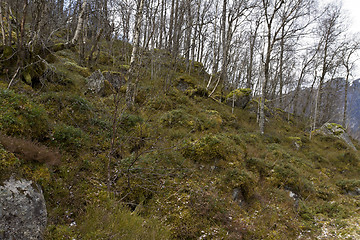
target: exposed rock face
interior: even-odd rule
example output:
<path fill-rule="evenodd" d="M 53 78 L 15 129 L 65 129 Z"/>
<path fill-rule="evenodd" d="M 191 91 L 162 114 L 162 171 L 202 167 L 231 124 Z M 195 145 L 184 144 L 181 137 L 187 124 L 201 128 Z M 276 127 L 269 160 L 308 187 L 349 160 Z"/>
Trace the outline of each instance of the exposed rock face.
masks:
<path fill-rule="evenodd" d="M 104 96 L 110 95 L 112 93 L 112 89 L 119 91 L 121 87 L 125 85 L 127 83 L 123 74 L 119 72 L 110 72 L 108 71 L 102 72 L 98 70 L 94 72 L 87 78 L 87 86 L 88 90 L 94 93 Z"/>
<path fill-rule="evenodd" d="M 99 93 L 104 87 L 105 78 L 101 72 L 102 71 L 98 70 L 94 72 L 87 78 L 87 86 L 89 90 L 95 93 Z"/>
<path fill-rule="evenodd" d="M 47 212 L 44 197 L 42 191 L 39 186 L 30 181 L 24 180 L 16 180 L 12 178 L 2 184 L 4 185 L 0 187 L 0 239 L 5 240 L 24 240 L 43 239 L 42 235 L 47 223 Z"/>
<path fill-rule="evenodd" d="M 349 136 L 341 125 L 333 123 L 325 123 L 321 128 L 320 130 L 323 134 L 330 135 L 337 137 L 343 140 L 348 146 L 354 150 L 356 150 L 356 149 Z"/>
<path fill-rule="evenodd" d="M 122 73 L 118 72 L 113 72 L 105 71 L 107 72 L 103 72 L 103 75 L 106 80 L 117 90 L 118 90 L 127 83 Z"/>

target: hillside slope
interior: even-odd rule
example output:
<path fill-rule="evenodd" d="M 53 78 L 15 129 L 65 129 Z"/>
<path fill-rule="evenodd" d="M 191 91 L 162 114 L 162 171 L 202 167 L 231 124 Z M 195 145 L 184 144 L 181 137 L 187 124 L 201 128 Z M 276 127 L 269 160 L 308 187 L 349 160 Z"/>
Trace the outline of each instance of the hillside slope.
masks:
<path fill-rule="evenodd" d="M 208 76 L 200 63 L 194 63 L 194 68 L 189 74 L 182 59 L 173 59 L 166 51 L 158 50 L 142 53 L 141 65 L 137 70 L 138 85 L 134 108 L 130 110 L 125 107 L 126 75 L 130 45 L 116 41 L 115 53 L 100 52 L 97 64 L 90 69 L 77 64 L 77 49 L 65 49 L 46 56 L 46 62 L 39 71 L 29 71 L 7 89 L 10 80 L 3 70 L 1 74 L 0 88 L 0 181 L 13 177 L 30 179 L 40 184 L 44 193 L 48 211 L 48 224 L 45 239 L 359 239 L 360 173 L 360 155 L 334 136 L 314 134 L 311 140 L 304 121 L 278 109 L 268 109 L 265 135 L 258 134 L 256 110 L 257 101 L 250 102 L 245 109 L 232 108 L 216 100 L 222 97 L 220 92 L 210 99 L 205 87 Z M 86 78 L 98 69 L 105 78 L 98 92 L 88 91 Z"/>

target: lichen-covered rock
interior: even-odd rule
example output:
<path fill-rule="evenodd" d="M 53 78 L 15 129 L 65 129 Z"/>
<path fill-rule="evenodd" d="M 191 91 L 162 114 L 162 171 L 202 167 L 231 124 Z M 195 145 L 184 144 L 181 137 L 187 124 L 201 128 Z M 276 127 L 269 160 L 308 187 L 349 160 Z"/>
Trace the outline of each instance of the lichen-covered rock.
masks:
<path fill-rule="evenodd" d="M 98 94 L 102 96 L 106 96 L 110 95 L 116 91 L 120 91 L 122 87 L 124 87 L 126 83 L 126 80 L 123 73 L 119 72 L 115 72 L 107 71 L 102 72 L 98 70 L 94 72 L 87 79 L 87 85 L 88 91 Z"/>
<path fill-rule="evenodd" d="M 87 87 L 89 91 L 96 93 L 100 93 L 100 92 L 104 87 L 105 78 L 103 74 L 102 74 L 100 70 L 98 70 L 94 72 L 87 78 Z"/>
<path fill-rule="evenodd" d="M 7 240 L 24 240 L 43 239 L 43 232 L 47 223 L 47 212 L 44 197 L 40 187 L 32 182 L 23 179 L 19 180 L 15 180 L 14 178 L 10 178 L 9 180 L 4 182 L 2 187 L 0 185 L 0 239 Z"/>
<path fill-rule="evenodd" d="M 349 136 L 346 132 L 346 131 L 341 125 L 334 123 L 326 123 L 320 128 L 320 132 L 326 135 L 334 136 L 343 140 L 348 146 L 354 150 L 356 150 L 356 148 L 352 142 Z"/>
<path fill-rule="evenodd" d="M 111 84 L 114 89 L 118 90 L 123 86 L 126 84 L 126 80 L 123 73 L 119 72 L 105 71 L 104 70 L 103 75 L 107 81 Z"/>

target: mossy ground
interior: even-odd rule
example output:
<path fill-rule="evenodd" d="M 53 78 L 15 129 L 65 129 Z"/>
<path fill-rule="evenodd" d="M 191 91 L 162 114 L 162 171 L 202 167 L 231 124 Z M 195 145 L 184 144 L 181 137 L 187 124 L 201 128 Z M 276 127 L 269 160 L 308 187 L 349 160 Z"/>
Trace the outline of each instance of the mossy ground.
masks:
<path fill-rule="evenodd" d="M 2 79 L 0 94 L 0 127 L 1 133 L 38 142 L 49 148 L 57 148 L 61 154 L 61 163 L 55 165 L 27 162 L 0 146 L 0 169 L 4 176 L 14 174 L 31 178 L 41 184 L 46 198 L 49 217 L 46 239 L 109 239 L 145 239 L 143 236 L 153 236 L 147 239 L 295 239 L 299 237 L 313 239 L 324 233 L 324 227 L 329 225 L 342 236 L 356 236 L 360 197 L 347 194 L 359 186 L 360 166 L 359 153 L 352 150 L 337 138 L 316 135 L 310 141 L 306 121 L 283 112 L 269 109 L 265 136 L 259 134 L 255 114 L 251 109 L 237 109 L 232 113 L 231 108 L 208 97 L 204 94 L 191 94 L 176 87 L 181 78 L 195 89 L 204 89 L 206 74 L 198 62 L 190 73 L 185 73 L 185 63 L 181 59 L 176 62 L 163 50 L 144 52 L 142 56 L 142 65 L 137 69 L 139 82 L 133 111 L 125 108 L 125 90 L 118 94 L 102 97 L 86 92 L 86 79 L 96 68 L 104 71 L 125 72 L 129 63 L 129 45 L 116 41 L 113 55 L 108 54 L 105 50 L 101 52 L 99 62 L 92 69 L 78 65 L 76 50 L 67 49 L 57 52 L 53 62 L 49 63 L 46 80 L 41 87 L 30 87 L 24 82 L 19 81 L 11 90 L 6 90 L 7 78 Z M 291 192 L 298 197 L 291 197 Z"/>

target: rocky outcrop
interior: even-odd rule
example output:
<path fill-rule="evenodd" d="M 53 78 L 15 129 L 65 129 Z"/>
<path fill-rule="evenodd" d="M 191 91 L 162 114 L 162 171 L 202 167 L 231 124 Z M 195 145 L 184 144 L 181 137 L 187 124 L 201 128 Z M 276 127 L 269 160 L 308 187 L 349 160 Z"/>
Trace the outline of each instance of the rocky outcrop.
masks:
<path fill-rule="evenodd" d="M 247 105 L 251 99 L 251 89 L 244 88 L 242 89 L 236 89 L 231 92 L 226 97 L 226 103 L 230 106 L 231 106 L 244 109 Z"/>
<path fill-rule="evenodd" d="M 320 132 L 326 135 L 334 136 L 343 140 L 348 146 L 354 150 L 356 150 L 356 148 L 352 142 L 349 136 L 346 132 L 344 128 L 340 125 L 335 123 L 326 123 L 320 128 Z"/>
<path fill-rule="evenodd" d="M 104 71 L 103 74 L 104 77 L 106 81 L 107 81 L 111 84 L 114 89 L 119 90 L 120 90 L 120 88 L 126 84 L 126 80 L 123 74 L 119 72 Z"/>
<path fill-rule="evenodd" d="M 24 240 L 43 239 L 43 235 L 47 222 L 47 212 L 44 197 L 41 188 L 36 184 L 31 181 L 28 181 L 23 179 L 17 180 L 10 178 L 9 180 L 4 182 L 2 187 L 0 184 L 0 239 L 7 240 Z"/>
<path fill-rule="evenodd" d="M 104 96 L 110 95 L 115 90 L 120 92 L 120 88 L 126 84 L 126 80 L 123 74 L 119 72 L 114 72 L 106 71 L 102 72 L 98 70 L 94 72 L 87 78 L 87 87 L 88 91 Z"/>
<path fill-rule="evenodd" d="M 94 72 L 87 78 L 87 86 L 89 91 L 96 93 L 100 93 L 100 92 L 104 87 L 105 83 L 105 78 L 101 72 L 102 71 L 98 70 Z"/>

